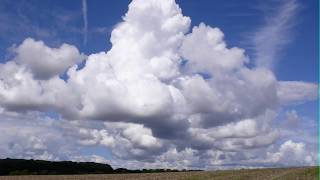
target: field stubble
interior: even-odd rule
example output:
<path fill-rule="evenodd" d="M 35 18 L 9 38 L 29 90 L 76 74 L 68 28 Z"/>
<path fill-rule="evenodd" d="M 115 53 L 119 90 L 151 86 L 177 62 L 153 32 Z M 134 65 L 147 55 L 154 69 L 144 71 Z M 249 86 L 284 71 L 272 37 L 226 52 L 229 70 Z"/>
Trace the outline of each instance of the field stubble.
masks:
<path fill-rule="evenodd" d="M 308 167 L 306 168 L 282 168 L 243 170 L 237 170 L 215 171 L 191 172 L 179 172 L 157 173 L 150 173 L 128 174 L 112 174 L 90 175 L 47 175 L 15 176 L 4 176 L 0 177 L 0 180 L 212 180 L 266 180 L 316 180 L 318 176 L 318 167 Z"/>

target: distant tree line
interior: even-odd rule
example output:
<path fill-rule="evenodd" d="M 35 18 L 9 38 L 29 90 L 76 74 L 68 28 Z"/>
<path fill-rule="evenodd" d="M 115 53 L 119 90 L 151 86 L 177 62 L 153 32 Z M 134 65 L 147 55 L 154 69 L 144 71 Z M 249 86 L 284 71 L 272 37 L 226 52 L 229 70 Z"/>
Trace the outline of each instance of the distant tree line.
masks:
<path fill-rule="evenodd" d="M 52 161 L 34 160 L 13 159 L 2 159 L 0 162 L 0 175 L 27 175 L 32 174 L 36 175 L 37 174 L 41 175 L 58 174 L 90 174 L 94 173 L 98 174 L 105 173 L 112 173 L 113 169 L 110 165 L 106 164 L 102 164 L 90 162 L 80 162 L 62 161 L 58 162 Z"/>
<path fill-rule="evenodd" d="M 8 159 L 0 159 L 0 175 L 57 175 L 80 174 L 103 174 L 126 173 L 146 173 L 169 172 L 179 172 L 179 170 L 169 169 L 151 169 L 131 170 L 123 168 L 113 169 L 110 165 L 106 164 L 97 163 L 91 162 L 82 162 L 60 161 L 52 161 L 36 160 L 12 159 L 6 158 Z M 181 171 L 198 171 L 196 170 L 180 170 Z"/>

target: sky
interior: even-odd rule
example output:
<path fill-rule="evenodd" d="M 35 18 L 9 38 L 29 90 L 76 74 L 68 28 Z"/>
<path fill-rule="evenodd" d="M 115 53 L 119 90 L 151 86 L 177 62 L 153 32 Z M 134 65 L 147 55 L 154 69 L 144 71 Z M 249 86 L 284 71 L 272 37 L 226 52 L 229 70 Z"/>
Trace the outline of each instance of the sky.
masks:
<path fill-rule="evenodd" d="M 111 164 L 113 167 L 140 168 L 217 169 L 296 166 L 316 165 L 317 160 L 317 120 L 318 26 L 318 1 L 286 0 L 215 1 L 157 0 L 109 1 L 87 0 L 54 1 L 50 0 L 1 0 L 0 5 L 0 128 L 0 158 L 16 158 L 54 160 L 91 161 Z"/>

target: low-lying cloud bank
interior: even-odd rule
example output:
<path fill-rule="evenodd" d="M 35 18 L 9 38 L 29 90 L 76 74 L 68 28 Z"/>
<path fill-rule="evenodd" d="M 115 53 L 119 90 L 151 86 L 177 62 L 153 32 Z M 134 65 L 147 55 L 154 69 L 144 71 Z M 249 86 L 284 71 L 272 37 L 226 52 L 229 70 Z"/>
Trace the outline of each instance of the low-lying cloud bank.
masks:
<path fill-rule="evenodd" d="M 0 65 L 0 97 L 1 135 L 0 140 L 2 157 L 9 156 L 24 158 L 88 160 L 100 162 L 107 162 L 114 166 L 141 167 L 200 168 L 255 167 L 286 165 L 310 165 L 316 163 L 316 155 L 305 142 L 296 142 L 290 139 L 282 140 L 282 129 L 273 125 L 279 108 L 293 104 L 303 103 L 317 98 L 317 85 L 312 83 L 291 81 L 279 81 L 271 70 L 263 67 L 249 67 L 248 63 L 252 60 L 245 54 L 245 50 L 237 47 L 228 47 L 224 40 L 224 34 L 220 29 L 209 26 L 203 23 L 190 29 L 191 19 L 183 15 L 179 7 L 174 0 L 135 0 L 130 3 L 129 8 L 122 21 L 112 31 L 111 38 L 112 48 L 108 51 L 84 56 L 74 45 L 64 44 L 56 48 L 49 47 L 43 42 L 28 38 L 13 49 L 14 57 L 9 61 Z M 114 156 L 108 160 L 96 155 L 81 156 L 77 153 L 84 147 L 103 146 Z M 59 115 L 59 120 L 54 120 L 47 116 L 49 111 Z"/>

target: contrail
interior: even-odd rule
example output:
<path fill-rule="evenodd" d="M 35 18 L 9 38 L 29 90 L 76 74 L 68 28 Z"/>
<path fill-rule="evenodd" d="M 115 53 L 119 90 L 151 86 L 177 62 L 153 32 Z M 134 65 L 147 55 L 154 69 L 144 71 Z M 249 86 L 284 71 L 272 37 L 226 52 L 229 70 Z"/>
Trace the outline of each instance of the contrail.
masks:
<path fill-rule="evenodd" d="M 83 38 L 83 44 L 86 45 L 87 43 L 87 36 L 88 26 L 87 11 L 87 2 L 86 0 L 82 0 L 82 5 L 83 21 L 84 25 L 83 30 L 84 37 Z"/>

